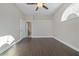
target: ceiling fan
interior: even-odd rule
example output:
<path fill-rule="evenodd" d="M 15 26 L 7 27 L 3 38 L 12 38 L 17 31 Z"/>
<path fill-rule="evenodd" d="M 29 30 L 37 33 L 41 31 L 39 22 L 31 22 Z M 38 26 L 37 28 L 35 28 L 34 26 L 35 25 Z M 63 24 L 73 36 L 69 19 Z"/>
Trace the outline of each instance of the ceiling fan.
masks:
<path fill-rule="evenodd" d="M 36 7 L 35 11 L 36 11 L 40 8 L 43 8 L 47 10 L 49 8 L 44 4 L 46 3 L 25 3 L 28 5 L 36 5 Z"/>

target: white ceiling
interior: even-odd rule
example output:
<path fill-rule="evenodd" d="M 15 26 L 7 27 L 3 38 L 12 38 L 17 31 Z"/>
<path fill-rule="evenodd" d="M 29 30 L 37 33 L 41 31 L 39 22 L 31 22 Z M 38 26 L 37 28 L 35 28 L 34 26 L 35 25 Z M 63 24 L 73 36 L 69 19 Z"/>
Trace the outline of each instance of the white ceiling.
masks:
<path fill-rule="evenodd" d="M 48 8 L 48 10 L 47 10 L 43 8 L 38 9 L 38 11 L 35 11 L 35 8 L 37 8 L 33 5 L 29 5 L 22 3 L 17 3 L 16 6 L 27 16 L 39 15 L 44 16 L 51 15 L 54 14 L 52 13 L 56 11 L 55 10 L 62 4 L 60 3 L 47 3 L 46 5 Z"/>

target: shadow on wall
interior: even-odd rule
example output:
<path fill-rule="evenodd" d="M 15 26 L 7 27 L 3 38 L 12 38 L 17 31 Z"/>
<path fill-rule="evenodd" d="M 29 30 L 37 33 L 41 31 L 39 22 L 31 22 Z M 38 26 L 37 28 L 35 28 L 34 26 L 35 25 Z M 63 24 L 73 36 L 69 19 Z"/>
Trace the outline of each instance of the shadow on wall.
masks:
<path fill-rule="evenodd" d="M 11 35 L 8 35 L 0 37 L 0 53 L 4 52 L 5 51 L 9 48 L 10 48 L 11 45 L 14 41 L 15 40 L 13 36 Z"/>
<path fill-rule="evenodd" d="M 54 33 L 53 31 L 54 34 L 52 35 L 58 39 L 56 40 L 58 40 L 70 47 L 75 50 L 79 52 L 79 4 L 73 3 L 71 4 L 65 4 L 59 9 L 58 10 L 55 14 L 54 19 L 55 19 L 54 22 L 54 26 L 55 24 L 54 29 Z"/>
<path fill-rule="evenodd" d="M 56 19 L 55 26 L 55 31 L 54 35 L 58 38 L 59 38 L 59 40 L 63 42 L 65 44 L 69 46 L 77 51 L 79 51 L 79 4 L 75 3 L 77 4 L 74 3 L 72 4 L 68 7 L 68 8 L 64 10 L 64 12 L 61 16 L 61 17 L 57 19 L 56 17 L 57 21 Z M 60 14 L 56 15 L 58 14 L 55 15 L 60 16 Z M 59 11 L 60 12 L 62 9 L 59 10 Z M 59 20 L 59 21 L 58 22 L 58 20 Z"/>

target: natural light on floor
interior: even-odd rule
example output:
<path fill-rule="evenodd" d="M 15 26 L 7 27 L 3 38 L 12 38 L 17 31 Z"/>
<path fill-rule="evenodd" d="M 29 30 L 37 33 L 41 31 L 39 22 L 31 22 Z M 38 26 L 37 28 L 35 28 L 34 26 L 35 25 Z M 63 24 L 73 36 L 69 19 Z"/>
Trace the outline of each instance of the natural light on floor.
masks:
<path fill-rule="evenodd" d="M 4 45 L 5 44 L 9 44 L 9 45 L 15 40 L 13 36 L 9 35 L 4 36 L 0 37 L 0 47 Z"/>

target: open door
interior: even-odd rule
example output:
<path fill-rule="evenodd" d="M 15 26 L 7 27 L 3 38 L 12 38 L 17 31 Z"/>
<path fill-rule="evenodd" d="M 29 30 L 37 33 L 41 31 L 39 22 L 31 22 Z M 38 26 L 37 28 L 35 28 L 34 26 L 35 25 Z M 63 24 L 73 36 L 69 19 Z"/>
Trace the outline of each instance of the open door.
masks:
<path fill-rule="evenodd" d="M 31 22 L 27 22 L 28 26 L 28 38 L 31 39 L 32 37 L 32 26 Z"/>

